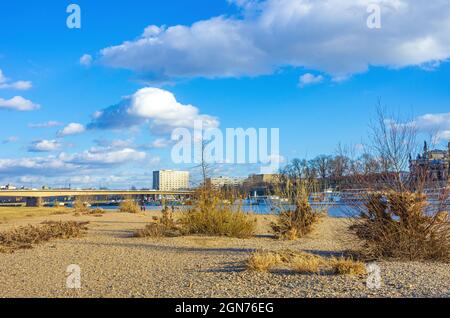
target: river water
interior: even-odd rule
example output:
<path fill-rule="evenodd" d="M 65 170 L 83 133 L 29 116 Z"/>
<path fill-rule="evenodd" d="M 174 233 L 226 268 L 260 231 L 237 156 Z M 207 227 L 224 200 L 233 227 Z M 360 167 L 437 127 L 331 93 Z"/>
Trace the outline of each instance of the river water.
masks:
<path fill-rule="evenodd" d="M 330 204 L 324 205 L 316 204 L 312 204 L 314 209 L 324 209 L 328 210 L 328 215 L 332 217 L 347 217 L 354 213 L 354 210 L 349 206 L 341 204 Z M 277 210 L 273 205 L 261 204 L 257 205 L 242 205 L 241 207 L 242 211 L 250 213 L 265 215 L 270 214 L 275 214 Z M 100 205 L 98 206 L 92 206 L 92 208 L 99 208 L 107 210 L 117 210 L 120 208 L 117 206 Z M 163 206 L 149 205 L 145 205 L 146 211 L 161 211 Z M 173 208 L 177 211 L 181 211 L 189 209 L 189 206 L 176 206 Z"/>

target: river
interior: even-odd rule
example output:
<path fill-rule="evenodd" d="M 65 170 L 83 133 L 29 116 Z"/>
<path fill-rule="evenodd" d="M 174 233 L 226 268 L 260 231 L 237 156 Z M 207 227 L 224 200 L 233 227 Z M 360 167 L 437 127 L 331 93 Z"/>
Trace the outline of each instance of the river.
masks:
<path fill-rule="evenodd" d="M 314 209 L 319 209 L 324 206 L 328 211 L 328 215 L 332 217 L 348 217 L 351 213 L 352 209 L 349 206 L 341 204 L 332 204 L 328 205 L 312 204 Z M 241 207 L 242 211 L 250 213 L 259 214 L 274 214 L 276 210 L 273 205 L 260 204 L 258 205 L 242 205 Z M 117 210 L 120 208 L 118 206 L 104 205 L 99 205 L 97 206 L 92 206 L 92 208 L 98 208 L 106 210 Z M 146 211 L 158 211 L 162 210 L 162 206 L 150 205 L 145 205 Z M 179 211 L 180 210 L 185 210 L 189 209 L 189 206 L 175 206 L 174 209 Z"/>

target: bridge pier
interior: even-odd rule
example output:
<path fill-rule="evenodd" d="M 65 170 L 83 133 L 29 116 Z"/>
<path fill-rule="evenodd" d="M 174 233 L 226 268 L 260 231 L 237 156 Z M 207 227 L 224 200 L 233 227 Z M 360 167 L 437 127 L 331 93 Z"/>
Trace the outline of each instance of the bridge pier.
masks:
<path fill-rule="evenodd" d="M 42 207 L 43 205 L 43 199 L 39 197 L 27 197 L 26 200 L 26 207 Z"/>

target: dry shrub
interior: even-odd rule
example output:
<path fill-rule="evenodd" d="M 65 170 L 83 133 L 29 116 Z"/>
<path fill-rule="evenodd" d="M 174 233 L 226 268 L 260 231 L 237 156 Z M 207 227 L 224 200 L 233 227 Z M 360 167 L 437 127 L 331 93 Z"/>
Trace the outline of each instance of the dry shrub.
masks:
<path fill-rule="evenodd" d="M 251 217 L 250 215 L 242 211 L 241 206 L 234 206 L 234 202 L 236 202 L 236 198 L 218 190 L 207 188 L 203 188 L 197 194 L 197 198 L 193 201 L 194 206 L 181 217 L 181 223 L 187 234 L 197 234 L 217 236 L 224 236 L 242 238 L 246 238 L 250 237 L 254 234 L 256 227 L 256 218 Z"/>
<path fill-rule="evenodd" d="M 320 220 L 324 214 L 316 211 L 312 208 L 307 199 L 304 199 L 297 204 L 294 211 L 283 211 L 279 213 L 277 221 L 271 224 L 272 229 L 277 238 L 292 240 L 302 237 L 312 232 L 315 226 Z"/>
<path fill-rule="evenodd" d="M 88 215 L 95 216 L 100 216 L 104 214 L 106 212 L 102 209 L 98 208 L 94 209 L 90 209 L 89 206 L 90 197 L 78 197 L 74 202 L 73 206 L 74 210 L 74 216 Z"/>
<path fill-rule="evenodd" d="M 361 262 L 343 258 L 337 258 L 339 259 L 334 259 L 332 262 L 332 268 L 334 273 L 340 275 L 346 275 L 359 276 L 364 275 L 367 273 L 365 264 Z"/>
<path fill-rule="evenodd" d="M 77 198 L 74 202 L 73 207 L 75 212 L 83 214 L 89 212 L 89 208 L 87 206 L 86 202 L 81 198 Z"/>
<path fill-rule="evenodd" d="M 145 228 L 137 230 L 134 234 L 135 237 L 175 237 L 183 235 L 183 232 L 181 227 L 174 219 L 172 214 L 166 206 L 162 211 L 162 217 L 159 218 L 157 217 L 152 218 L 155 222 L 147 224 Z"/>
<path fill-rule="evenodd" d="M 349 275 L 358 276 L 366 274 L 365 265 L 362 263 L 351 259 L 341 258 L 337 259 L 333 257 L 324 257 L 308 253 L 300 252 L 286 251 L 276 252 L 258 251 L 253 253 L 252 253 L 247 261 L 247 269 L 254 271 L 264 272 L 278 268 L 287 268 L 298 274 L 322 274 Z"/>
<path fill-rule="evenodd" d="M 370 258 L 390 258 L 406 260 L 429 260 L 450 261 L 450 229 L 447 212 L 435 213 L 429 207 L 426 195 L 419 193 L 390 191 L 386 193 L 371 193 L 368 197 L 360 216 L 352 228 L 355 233 L 364 242 L 362 254 Z"/>
<path fill-rule="evenodd" d="M 247 261 L 247 267 L 249 270 L 261 272 L 265 272 L 278 265 L 282 262 L 282 258 L 278 253 L 268 252 L 253 252 Z"/>
<path fill-rule="evenodd" d="M 312 182 L 304 180 L 286 180 L 282 183 L 283 189 L 278 191 L 282 197 L 289 199 L 291 206 L 285 206 L 281 205 L 279 208 L 280 211 L 276 222 L 272 222 L 271 227 L 277 238 L 292 240 L 302 237 L 312 232 L 315 226 L 325 214 L 325 210 L 314 210 L 309 202 L 310 194 L 314 192 L 315 187 Z"/>
<path fill-rule="evenodd" d="M 120 212 L 131 213 L 139 213 L 140 211 L 140 207 L 138 204 L 138 203 L 131 199 L 126 199 L 120 203 L 120 207 L 119 208 Z"/>
<path fill-rule="evenodd" d="M 37 244 L 55 239 L 65 239 L 84 236 L 88 222 L 83 223 L 70 221 L 71 222 L 45 222 L 38 226 L 32 225 L 23 226 L 18 228 L 0 233 L 0 252 L 12 252 L 19 249 L 23 249 L 32 248 L 34 244 Z"/>

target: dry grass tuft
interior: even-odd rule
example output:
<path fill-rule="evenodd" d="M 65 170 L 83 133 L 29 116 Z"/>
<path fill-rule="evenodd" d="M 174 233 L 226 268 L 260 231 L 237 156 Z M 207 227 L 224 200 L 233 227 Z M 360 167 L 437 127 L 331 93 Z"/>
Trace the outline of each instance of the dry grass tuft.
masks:
<path fill-rule="evenodd" d="M 258 251 L 251 254 L 250 255 L 247 261 L 247 269 L 254 271 L 264 272 L 276 269 L 289 269 L 298 274 L 319 274 L 326 273 L 338 275 L 348 275 L 359 276 L 366 273 L 365 266 L 363 263 L 344 258 L 337 259 L 332 257 L 324 257 L 308 253 L 300 252 L 285 251 L 277 252 Z"/>
<path fill-rule="evenodd" d="M 347 275 L 358 276 L 365 275 L 366 273 L 366 267 L 364 263 L 357 261 L 355 261 L 350 259 L 340 258 L 332 261 L 332 268 L 334 273 L 340 275 Z"/>
<path fill-rule="evenodd" d="M 81 223 L 81 222 L 71 222 L 45 222 L 38 226 L 30 225 L 19 227 L 18 228 L 0 233 L 0 252 L 13 252 L 19 249 L 28 249 L 33 247 L 33 245 L 49 241 L 55 239 L 65 239 L 84 236 L 88 222 Z"/>
<path fill-rule="evenodd" d="M 324 258 L 315 255 L 304 253 L 299 253 L 291 259 L 289 263 L 289 267 L 297 273 L 304 274 L 316 274 L 320 273 L 321 267 L 324 263 Z"/>
<path fill-rule="evenodd" d="M 137 214 L 138 213 L 140 212 L 140 207 L 138 204 L 138 203 L 131 199 L 127 199 L 123 201 L 122 201 L 119 208 L 120 212 Z"/>
<path fill-rule="evenodd" d="M 268 252 L 253 252 L 247 261 L 247 267 L 249 270 L 261 272 L 265 272 L 278 265 L 282 262 L 282 258 L 278 253 Z"/>
<path fill-rule="evenodd" d="M 183 231 L 181 227 L 174 219 L 172 214 L 166 206 L 162 211 L 162 217 L 159 218 L 157 217 L 152 218 L 155 222 L 147 224 L 145 228 L 137 230 L 134 234 L 134 237 L 177 237 L 183 235 Z"/>
<path fill-rule="evenodd" d="M 106 211 L 105 210 L 100 208 L 95 208 L 97 209 L 89 210 L 90 211 L 86 213 L 88 215 L 95 216 L 99 217 L 106 213 Z"/>

